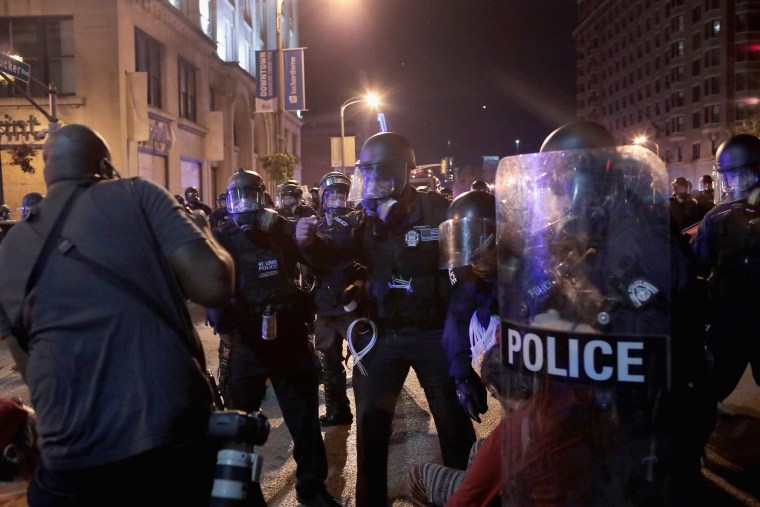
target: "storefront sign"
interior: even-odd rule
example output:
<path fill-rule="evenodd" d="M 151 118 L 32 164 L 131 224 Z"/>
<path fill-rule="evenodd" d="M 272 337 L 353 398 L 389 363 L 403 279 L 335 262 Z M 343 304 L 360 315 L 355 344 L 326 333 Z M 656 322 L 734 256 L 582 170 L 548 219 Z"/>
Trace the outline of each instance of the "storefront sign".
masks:
<path fill-rule="evenodd" d="M 39 141 L 44 136 L 43 132 L 34 128 L 41 125 L 41 124 L 34 115 L 29 115 L 28 120 L 15 120 L 10 116 L 5 114 L 0 122 L 0 141 L 9 142 L 20 142 Z"/>
<path fill-rule="evenodd" d="M 152 117 L 148 120 L 150 121 L 149 132 L 149 137 L 148 141 L 142 141 L 137 144 L 141 147 L 149 149 L 158 152 L 164 153 L 168 152 L 172 145 L 173 141 L 170 122 L 162 118 Z"/>

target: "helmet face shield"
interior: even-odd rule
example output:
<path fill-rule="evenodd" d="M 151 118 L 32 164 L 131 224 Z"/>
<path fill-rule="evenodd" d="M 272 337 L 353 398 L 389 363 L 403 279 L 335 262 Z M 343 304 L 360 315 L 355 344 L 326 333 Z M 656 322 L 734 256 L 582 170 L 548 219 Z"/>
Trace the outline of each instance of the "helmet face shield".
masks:
<path fill-rule="evenodd" d="M 753 169 L 747 166 L 720 171 L 715 169 L 713 178 L 719 191 L 718 202 L 728 202 L 744 198 L 748 196 L 750 190 L 757 186 L 759 178 Z"/>
<path fill-rule="evenodd" d="M 264 205 L 264 194 L 262 190 L 258 188 L 244 187 L 234 187 L 227 190 L 226 195 L 226 203 L 229 213 L 234 214 L 258 211 Z"/>
<path fill-rule="evenodd" d="M 440 224 L 439 231 L 439 268 L 448 269 L 479 263 L 487 259 L 490 253 L 495 251 L 495 236 L 496 230 L 495 221 L 487 218 L 465 217 L 458 219 L 449 219 Z"/>
<path fill-rule="evenodd" d="M 406 163 L 402 160 L 394 160 L 368 164 L 360 164 L 356 166 L 348 198 L 349 201 L 354 202 L 373 199 L 383 199 L 390 196 L 405 183 L 402 181 L 396 181 L 395 174 L 406 172 Z"/>
<path fill-rule="evenodd" d="M 325 211 L 335 215 L 345 214 L 349 208 L 346 191 L 328 189 L 324 192 L 321 205 Z"/>

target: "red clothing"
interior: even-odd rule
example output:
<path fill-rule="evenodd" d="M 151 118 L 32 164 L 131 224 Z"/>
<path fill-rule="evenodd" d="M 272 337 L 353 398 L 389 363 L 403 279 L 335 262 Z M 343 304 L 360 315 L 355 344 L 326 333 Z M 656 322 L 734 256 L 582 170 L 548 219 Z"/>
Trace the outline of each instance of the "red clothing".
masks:
<path fill-rule="evenodd" d="M 589 407 L 574 390 L 563 390 L 557 392 L 536 394 L 520 409 L 506 416 L 488 437 L 476 455 L 463 483 L 446 504 L 446 507 L 487 506 L 504 490 L 504 504 L 511 506 L 564 506 L 581 504 L 591 492 L 594 477 L 591 441 L 591 424 Z"/>

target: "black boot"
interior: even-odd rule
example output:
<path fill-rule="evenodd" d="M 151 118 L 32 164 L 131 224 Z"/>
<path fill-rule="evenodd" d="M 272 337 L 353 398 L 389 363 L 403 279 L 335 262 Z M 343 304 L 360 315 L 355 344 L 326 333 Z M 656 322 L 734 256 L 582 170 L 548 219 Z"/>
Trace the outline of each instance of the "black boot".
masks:
<path fill-rule="evenodd" d="M 321 427 L 326 427 L 340 425 L 350 425 L 353 421 L 353 417 L 351 412 L 348 398 L 346 392 L 346 372 L 342 368 L 339 370 L 327 370 L 323 371 L 326 412 L 324 416 L 319 417 Z"/>

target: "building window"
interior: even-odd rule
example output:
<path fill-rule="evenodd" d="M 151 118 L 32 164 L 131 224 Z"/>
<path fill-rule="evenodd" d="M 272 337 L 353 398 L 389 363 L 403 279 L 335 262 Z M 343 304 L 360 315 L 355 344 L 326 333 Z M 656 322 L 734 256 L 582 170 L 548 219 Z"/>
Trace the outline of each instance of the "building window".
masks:
<path fill-rule="evenodd" d="M 741 13 L 736 15 L 736 32 L 760 31 L 760 12 L 752 12 L 748 13 Z"/>
<path fill-rule="evenodd" d="M 201 29 L 207 36 L 212 37 L 212 31 L 211 8 L 211 0 L 199 0 L 199 9 Z"/>
<path fill-rule="evenodd" d="M 700 58 L 692 61 L 692 77 L 699 75 L 701 68 L 700 64 L 701 64 Z"/>
<path fill-rule="evenodd" d="M 162 48 L 160 43 L 139 29 L 135 28 L 135 41 L 136 71 L 141 72 L 147 72 L 148 78 L 148 94 L 147 99 L 149 104 L 158 108 L 162 107 L 161 66 L 161 58 Z"/>
<path fill-rule="evenodd" d="M 251 49 L 250 42 L 245 39 L 240 39 L 239 43 L 238 52 L 238 62 L 241 68 L 245 70 L 249 73 L 251 73 Z"/>
<path fill-rule="evenodd" d="M 685 95 L 684 91 L 676 91 L 673 95 L 673 107 L 683 107 L 685 103 Z"/>
<path fill-rule="evenodd" d="M 701 111 L 697 111 L 692 113 L 692 128 L 695 129 L 700 128 L 701 124 Z"/>
<path fill-rule="evenodd" d="M 678 162 L 682 162 L 683 160 L 683 150 L 681 146 L 677 146 L 676 149 L 676 161 Z"/>
<path fill-rule="evenodd" d="M 692 39 L 692 49 L 696 50 L 700 48 L 701 46 L 701 32 L 697 32 L 693 34 Z"/>
<path fill-rule="evenodd" d="M 700 92 L 702 88 L 698 85 L 697 85 L 692 88 L 692 102 L 695 103 L 699 102 L 701 96 Z"/>
<path fill-rule="evenodd" d="M 178 76 L 179 98 L 179 116 L 192 121 L 196 121 L 197 117 L 196 110 L 196 69 L 190 63 L 180 57 L 178 60 Z"/>
<path fill-rule="evenodd" d="M 706 96 L 718 94 L 720 93 L 720 78 L 716 76 L 708 78 L 704 79 L 704 95 Z"/>
<path fill-rule="evenodd" d="M 692 160 L 699 160 L 701 156 L 701 144 L 698 142 L 692 145 Z"/>
<path fill-rule="evenodd" d="M 704 124 L 712 123 L 716 123 L 720 122 L 720 107 L 721 106 L 717 105 L 704 106 Z"/>
<path fill-rule="evenodd" d="M 31 17 L 27 18 L 0 18 L 0 51 L 18 55 L 31 66 L 31 83 L 16 82 L 26 92 L 35 97 L 47 96 L 46 84 L 52 83 L 56 85 L 59 95 L 73 95 L 75 91 L 75 69 L 72 18 Z M 1 86 L 0 97 L 21 96 L 12 86 Z M 35 83 L 34 78 L 44 84 Z"/>
<path fill-rule="evenodd" d="M 672 128 L 672 133 L 680 133 L 684 131 L 685 129 L 685 120 L 684 116 L 678 116 L 673 118 L 672 123 L 673 123 Z"/>
<path fill-rule="evenodd" d="M 704 67 L 707 68 L 717 66 L 720 64 L 720 48 L 713 48 L 705 50 L 704 55 Z"/>
<path fill-rule="evenodd" d="M 700 21 L 701 17 L 701 13 L 700 6 L 699 7 L 698 5 L 693 8 L 692 13 L 692 23 L 696 23 Z"/>
<path fill-rule="evenodd" d="M 705 39 L 707 40 L 711 38 L 715 38 L 720 36 L 721 26 L 721 20 L 709 20 L 705 25 Z"/>
<path fill-rule="evenodd" d="M 704 3 L 705 11 L 716 9 L 720 8 L 720 0 L 705 0 Z"/>
<path fill-rule="evenodd" d="M 181 5 L 181 0 L 169 0 L 169 3 L 173 6 L 178 9 L 180 9 Z"/>

